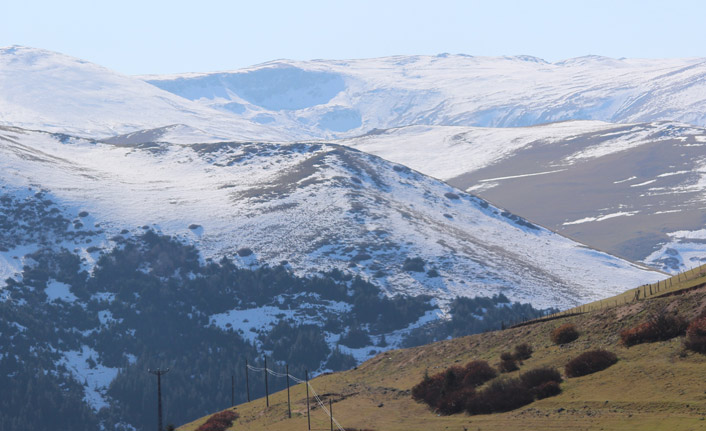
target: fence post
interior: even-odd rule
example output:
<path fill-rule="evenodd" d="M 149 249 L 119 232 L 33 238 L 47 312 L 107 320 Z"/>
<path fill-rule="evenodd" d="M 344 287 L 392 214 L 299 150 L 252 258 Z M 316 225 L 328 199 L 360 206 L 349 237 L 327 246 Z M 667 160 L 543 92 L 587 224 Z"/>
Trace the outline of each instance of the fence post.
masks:
<path fill-rule="evenodd" d="M 246 366 L 246 385 L 247 397 L 247 401 L 250 402 L 249 385 L 249 373 L 248 362 L 246 358 L 245 362 Z"/>
<path fill-rule="evenodd" d="M 309 385 L 308 370 L 306 370 L 305 372 L 305 376 L 306 384 L 305 382 L 306 390 L 306 396 L 307 410 L 308 430 L 311 431 L 310 411 L 309 396 Z"/>
<path fill-rule="evenodd" d="M 266 356 L 264 357 L 265 371 L 265 379 L 266 399 L 266 407 L 269 407 L 269 399 L 268 380 L 268 372 Z"/>
<path fill-rule="evenodd" d="M 286 364 L 286 370 L 287 390 L 288 410 L 288 415 L 291 420 L 291 409 L 290 392 L 289 375 L 288 368 L 288 364 Z"/>
<path fill-rule="evenodd" d="M 330 422 L 330 430 L 333 431 L 333 418 L 332 405 L 332 401 L 333 400 L 329 399 L 329 404 Z"/>

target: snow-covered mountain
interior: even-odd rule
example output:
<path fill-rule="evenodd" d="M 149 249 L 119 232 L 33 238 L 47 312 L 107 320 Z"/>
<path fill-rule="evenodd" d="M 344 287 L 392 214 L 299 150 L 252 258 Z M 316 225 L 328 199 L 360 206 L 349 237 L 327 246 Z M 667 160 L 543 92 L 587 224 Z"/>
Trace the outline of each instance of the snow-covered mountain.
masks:
<path fill-rule="evenodd" d="M 297 132 L 284 134 L 266 126 L 198 104 L 164 91 L 135 78 L 119 74 L 103 67 L 65 55 L 40 49 L 15 46 L 0 49 L 0 124 L 65 133 L 71 133 L 89 137 L 106 137 L 140 130 L 185 123 L 194 128 L 202 128 L 211 134 L 227 136 L 232 139 L 282 140 L 296 138 Z"/>
<path fill-rule="evenodd" d="M 264 124 L 287 125 L 288 130 L 300 130 L 325 138 L 358 135 L 371 130 L 413 125 L 445 125 L 503 127 L 514 127 L 569 120 L 595 120 L 617 122 L 679 121 L 696 125 L 706 125 L 706 59 L 616 59 L 594 56 L 581 57 L 553 63 L 529 56 L 503 57 L 478 57 L 445 54 L 436 56 L 403 56 L 355 60 L 274 61 L 236 71 L 142 77 L 148 82 L 187 99 Z"/>
<path fill-rule="evenodd" d="M 480 196 L 556 231 L 603 250 L 674 273 L 702 263 L 705 255 L 703 210 L 706 199 L 706 129 L 678 123 L 662 122 L 619 125 L 600 122 L 574 121 L 522 128 L 478 128 L 435 126 L 412 126 L 381 131 L 339 142 L 413 168 Z"/>
<path fill-rule="evenodd" d="M 261 144 L 229 143 L 184 145 L 166 144 L 117 145 L 15 128 L 3 128 L 0 135 L 0 182 L 10 189 L 22 190 L 31 185 L 48 190 L 67 207 L 89 212 L 109 239 L 111 234 L 145 225 L 155 226 L 167 234 L 184 236 L 197 243 L 207 257 L 234 256 L 239 249 L 250 248 L 254 254 L 239 258 L 243 264 L 288 262 L 299 273 L 310 274 L 334 268 L 361 275 L 392 293 L 430 294 L 441 299 L 502 293 L 514 300 L 530 301 L 538 306 L 566 306 L 611 295 L 629 287 L 657 279 L 662 275 L 588 248 L 535 225 L 443 183 L 399 165 L 346 147 L 328 144 Z M 406 261 L 420 258 L 423 268 L 416 272 L 405 268 Z M 5 266 L 11 266 L 13 251 L 5 252 Z M 94 239 L 81 247 L 86 249 L 99 246 Z"/>

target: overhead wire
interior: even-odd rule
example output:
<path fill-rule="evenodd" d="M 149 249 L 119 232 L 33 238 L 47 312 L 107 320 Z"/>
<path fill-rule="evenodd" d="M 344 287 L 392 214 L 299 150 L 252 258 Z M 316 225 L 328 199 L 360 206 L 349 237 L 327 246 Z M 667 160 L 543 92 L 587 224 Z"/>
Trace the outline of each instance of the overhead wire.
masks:
<path fill-rule="evenodd" d="M 320 407 L 332 421 L 339 431 L 346 431 L 340 424 L 332 415 L 331 411 L 327 408 L 314 388 L 311 383 L 305 380 L 300 379 L 287 373 L 279 373 L 275 371 L 268 368 L 255 367 L 248 364 L 247 367 L 250 370 L 256 372 L 266 372 L 271 375 L 277 377 L 288 377 L 297 383 L 303 383 L 307 384 L 313 395 L 315 400 Z"/>

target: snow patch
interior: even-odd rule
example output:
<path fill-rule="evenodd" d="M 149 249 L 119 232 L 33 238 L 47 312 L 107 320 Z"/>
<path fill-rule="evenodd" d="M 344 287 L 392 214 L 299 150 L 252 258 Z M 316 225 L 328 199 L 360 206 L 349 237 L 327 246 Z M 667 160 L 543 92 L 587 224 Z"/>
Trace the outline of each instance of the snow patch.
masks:
<path fill-rule="evenodd" d="M 608 214 L 595 217 L 588 217 L 581 219 L 569 222 L 562 223 L 564 225 L 572 225 L 585 223 L 590 222 L 598 222 L 617 217 L 627 216 L 626 217 L 632 216 L 639 213 L 639 211 L 635 211 L 629 212 L 620 211 L 615 213 Z"/>
<path fill-rule="evenodd" d="M 110 384 L 118 375 L 118 368 L 111 368 L 103 366 L 98 362 L 99 356 L 97 352 L 84 344 L 79 351 L 68 351 L 64 353 L 62 358 L 59 363 L 65 366 L 69 372 L 73 375 L 74 379 L 80 383 L 84 384 L 84 399 L 94 411 L 98 411 L 102 408 L 110 406 L 107 400 L 107 390 Z"/>
<path fill-rule="evenodd" d="M 69 303 L 72 303 L 78 299 L 70 290 L 70 285 L 51 279 L 47 282 L 47 286 L 45 292 L 48 298 L 48 302 L 52 302 L 58 300 Z"/>

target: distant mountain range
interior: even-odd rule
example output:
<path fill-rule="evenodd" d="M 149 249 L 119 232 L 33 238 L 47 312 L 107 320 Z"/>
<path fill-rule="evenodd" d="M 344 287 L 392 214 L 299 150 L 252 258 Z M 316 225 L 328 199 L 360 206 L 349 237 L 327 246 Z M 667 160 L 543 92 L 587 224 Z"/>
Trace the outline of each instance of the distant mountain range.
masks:
<path fill-rule="evenodd" d="M 459 55 L 416 56 L 344 61 L 275 61 L 237 71 L 159 76 L 128 77 L 72 57 L 33 48 L 12 47 L 0 49 L 0 124 L 81 136 L 123 145 L 163 142 L 186 144 L 230 141 L 279 142 L 345 138 L 339 142 L 402 164 L 476 194 L 544 226 L 606 251 L 671 272 L 697 264 L 706 250 L 703 240 L 702 151 L 706 114 L 705 59 L 635 60 L 590 56 L 551 63 L 532 57 L 474 57 Z M 576 202 L 576 194 L 587 197 Z"/>
<path fill-rule="evenodd" d="M 382 129 L 413 125 L 448 125 L 494 127 L 516 127 L 570 120 L 598 120 L 616 123 L 629 123 L 668 120 L 704 126 L 706 122 L 706 58 L 661 60 L 617 59 L 595 56 L 582 57 L 551 63 L 529 56 L 501 57 L 476 57 L 461 55 L 439 55 L 435 56 L 405 56 L 343 61 L 324 60 L 304 61 L 277 60 L 237 71 L 142 77 L 159 88 L 206 106 L 276 127 L 286 125 L 287 129 L 325 138 L 359 135 L 375 128 Z"/>

